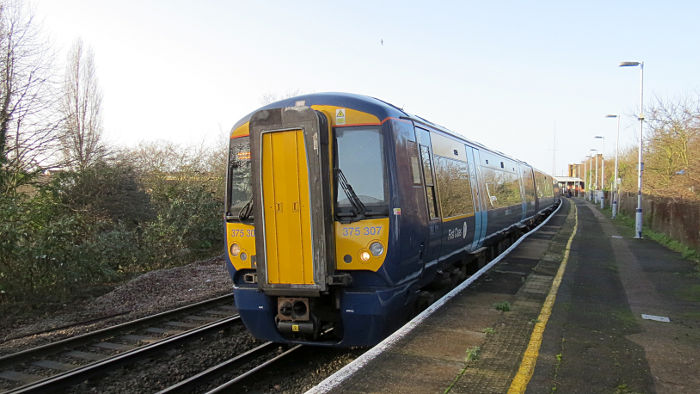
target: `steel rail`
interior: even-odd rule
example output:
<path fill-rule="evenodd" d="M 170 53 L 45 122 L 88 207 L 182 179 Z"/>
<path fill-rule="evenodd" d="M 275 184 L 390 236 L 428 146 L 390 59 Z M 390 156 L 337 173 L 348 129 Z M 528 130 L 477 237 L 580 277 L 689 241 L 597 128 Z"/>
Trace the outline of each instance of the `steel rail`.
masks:
<path fill-rule="evenodd" d="M 302 347 L 303 345 L 299 344 L 294 346 L 282 353 L 272 358 L 242 374 L 223 384 L 207 392 L 207 394 L 212 394 L 222 392 L 230 388 L 235 384 L 238 383 L 272 364 L 273 363 L 287 356 Z"/>
<path fill-rule="evenodd" d="M 176 393 L 191 392 L 195 387 L 200 387 L 215 378 L 224 374 L 229 370 L 236 367 L 238 364 L 246 362 L 253 358 L 258 356 L 266 351 L 270 347 L 276 345 L 272 342 L 266 342 L 261 345 L 220 363 L 191 377 L 179 382 L 160 391 L 156 394 Z"/>
<path fill-rule="evenodd" d="M 49 354 L 55 353 L 65 348 L 78 346 L 93 340 L 99 337 L 108 335 L 122 330 L 140 325 L 151 320 L 155 320 L 207 305 L 219 302 L 225 299 L 234 297 L 232 293 L 226 295 L 217 297 L 163 312 L 101 329 L 32 348 L 6 355 L 0 357 L 0 369 L 16 364 L 39 355 L 43 357 Z"/>
<path fill-rule="evenodd" d="M 90 377 L 112 369 L 117 366 L 127 363 L 151 353 L 157 350 L 161 350 L 166 347 L 175 345 L 185 340 L 190 340 L 209 333 L 223 328 L 235 322 L 239 322 L 241 318 L 237 315 L 232 317 L 222 319 L 166 338 L 160 341 L 156 342 L 97 361 L 75 369 L 10 390 L 8 393 L 40 393 L 57 391 L 68 386 L 81 382 Z"/>

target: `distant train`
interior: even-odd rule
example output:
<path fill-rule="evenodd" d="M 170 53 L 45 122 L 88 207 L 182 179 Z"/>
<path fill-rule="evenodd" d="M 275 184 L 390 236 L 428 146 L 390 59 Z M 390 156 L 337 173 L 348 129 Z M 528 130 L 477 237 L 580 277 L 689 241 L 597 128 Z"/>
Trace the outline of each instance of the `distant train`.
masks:
<path fill-rule="evenodd" d="M 344 93 L 322 93 L 296 97 L 272 103 L 244 117 L 232 129 L 229 149 L 225 214 L 229 270 L 234 283 L 235 302 L 245 325 L 256 337 L 277 342 L 301 343 L 332 346 L 375 345 L 431 302 L 435 288 L 457 284 L 498 253 L 557 204 L 553 178 L 523 162 L 494 151 L 375 98 Z"/>

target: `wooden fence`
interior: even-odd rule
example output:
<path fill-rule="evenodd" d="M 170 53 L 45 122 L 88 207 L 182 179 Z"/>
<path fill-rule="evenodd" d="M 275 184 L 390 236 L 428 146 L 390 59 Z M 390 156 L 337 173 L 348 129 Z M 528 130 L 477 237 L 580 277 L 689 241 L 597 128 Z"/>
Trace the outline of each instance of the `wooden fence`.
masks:
<path fill-rule="evenodd" d="M 643 195 L 642 201 L 643 217 L 643 224 L 654 231 L 665 234 L 700 252 L 700 202 L 681 200 Z M 637 205 L 637 193 L 621 193 L 619 207 L 620 211 L 626 215 L 634 218 Z"/>

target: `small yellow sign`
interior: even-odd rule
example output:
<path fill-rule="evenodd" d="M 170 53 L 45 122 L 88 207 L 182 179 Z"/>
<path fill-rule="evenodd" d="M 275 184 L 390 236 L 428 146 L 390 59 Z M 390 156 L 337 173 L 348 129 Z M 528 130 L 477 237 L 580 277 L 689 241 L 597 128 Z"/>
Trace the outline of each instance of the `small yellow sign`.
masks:
<path fill-rule="evenodd" d="M 339 109 L 336 109 L 336 125 L 344 125 L 346 122 L 346 113 L 345 109 L 341 108 L 337 108 Z"/>
<path fill-rule="evenodd" d="M 295 332 L 299 332 L 299 325 L 295 324 L 292 324 L 292 331 Z"/>

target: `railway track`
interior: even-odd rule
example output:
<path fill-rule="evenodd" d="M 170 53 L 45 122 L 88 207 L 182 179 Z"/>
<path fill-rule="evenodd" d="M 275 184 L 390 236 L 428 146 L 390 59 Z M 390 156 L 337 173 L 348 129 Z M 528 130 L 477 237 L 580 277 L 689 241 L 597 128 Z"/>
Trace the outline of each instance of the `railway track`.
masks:
<path fill-rule="evenodd" d="M 274 363 L 289 356 L 302 347 L 302 345 L 288 346 L 281 346 L 271 342 L 267 342 L 259 346 L 220 363 L 198 374 L 160 391 L 159 394 L 184 393 L 212 385 L 212 382 L 219 382 L 216 386 L 209 389 L 206 393 L 214 393 L 232 391 L 235 385 L 245 385 L 247 380 L 264 370 L 271 367 Z"/>
<path fill-rule="evenodd" d="M 0 357 L 0 391 L 7 391 L 13 393 L 54 391 L 82 381 L 91 376 L 99 374 L 152 353 L 233 325 L 240 324 L 239 316 L 234 312 L 232 295 L 226 295 L 81 335 Z"/>

